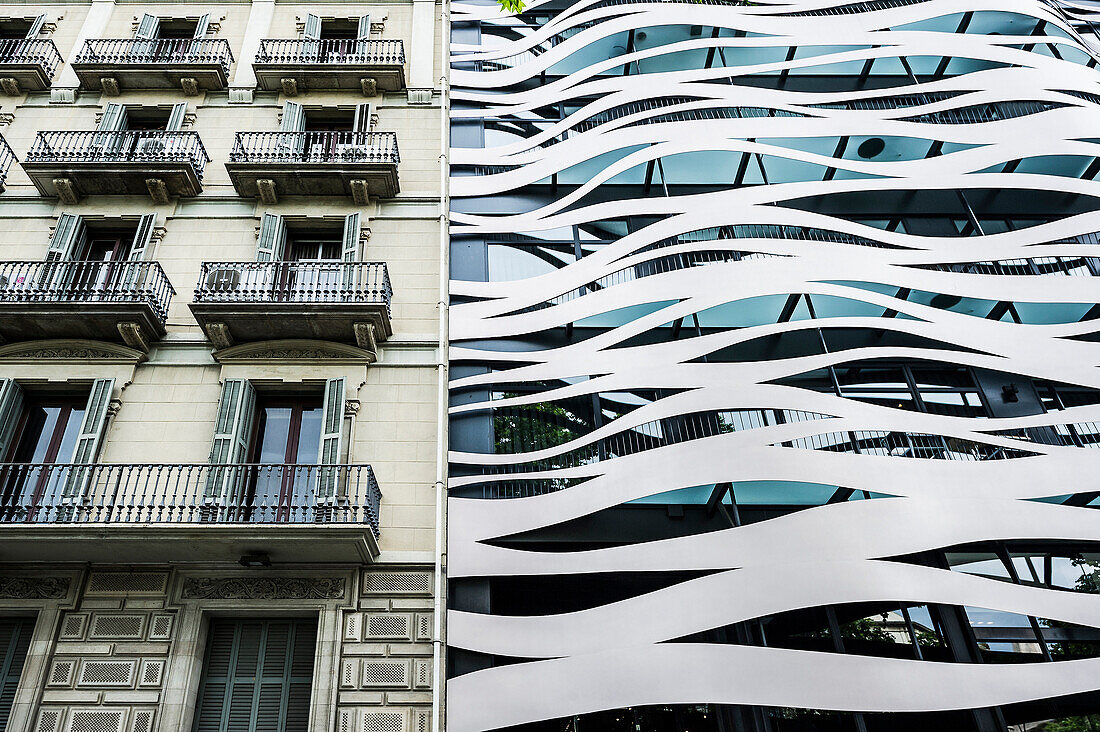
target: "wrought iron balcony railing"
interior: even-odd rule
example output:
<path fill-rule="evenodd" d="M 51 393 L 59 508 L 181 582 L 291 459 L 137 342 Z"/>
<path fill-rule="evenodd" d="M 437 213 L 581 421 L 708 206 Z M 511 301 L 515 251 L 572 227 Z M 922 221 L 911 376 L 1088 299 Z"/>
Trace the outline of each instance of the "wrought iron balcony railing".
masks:
<path fill-rule="evenodd" d="M 52 77 L 58 67 L 62 62 L 62 58 L 54 42 L 49 39 L 8 39 L 0 41 L 0 67 L 7 65 L 36 65 L 41 66 L 46 76 Z"/>
<path fill-rule="evenodd" d="M 352 132 L 306 131 L 302 132 L 237 132 L 230 158 L 230 163 L 271 163 L 294 162 L 344 164 L 386 164 L 397 165 L 400 161 L 396 134 L 391 132 Z"/>
<path fill-rule="evenodd" d="M 202 65 L 218 64 L 227 76 L 233 59 L 228 41 L 224 39 L 132 39 L 101 39 L 87 40 L 75 60 L 76 64 L 118 64 Z"/>
<path fill-rule="evenodd" d="M 300 39 L 261 39 L 255 62 L 261 64 L 307 65 L 312 64 L 376 65 L 398 65 L 406 63 L 403 42 L 398 40 L 333 39 L 323 40 Z"/>
<path fill-rule="evenodd" d="M 369 525 L 376 537 L 379 533 L 380 489 L 370 465 L 235 464 L 225 465 L 189 464 L 6 464 L 0 464 L 0 524 L 196 524 L 295 524 L 312 523 Z"/>
<path fill-rule="evenodd" d="M 5 139 L 0 136 L 0 190 L 6 181 L 6 177 L 12 165 L 16 160 L 14 153 Z"/>
<path fill-rule="evenodd" d="M 39 132 L 25 159 L 26 163 L 134 163 L 149 164 L 184 163 L 189 164 L 200 181 L 204 168 L 210 159 L 197 132 L 191 131 L 136 130 L 116 131 L 53 131 Z"/>
<path fill-rule="evenodd" d="M 290 303 L 378 304 L 389 311 L 392 294 L 392 289 L 385 262 L 277 262 L 204 262 L 201 268 L 200 281 L 194 295 L 194 302 L 253 303 Z"/>
<path fill-rule="evenodd" d="M 166 320 L 171 297 L 175 292 L 159 263 L 155 261 L 131 261 L 115 262 L 93 261 L 0 261 L 0 302 L 52 302 L 143 303 L 148 304 L 162 325 Z"/>

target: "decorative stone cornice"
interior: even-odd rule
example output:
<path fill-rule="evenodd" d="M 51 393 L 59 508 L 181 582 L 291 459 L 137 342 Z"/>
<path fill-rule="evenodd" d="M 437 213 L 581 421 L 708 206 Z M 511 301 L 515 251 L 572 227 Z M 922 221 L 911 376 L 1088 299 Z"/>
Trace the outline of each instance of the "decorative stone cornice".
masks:
<path fill-rule="evenodd" d="M 237 345 L 218 350 L 214 355 L 215 359 L 222 363 L 260 361 L 307 362 L 320 360 L 333 361 L 373 362 L 377 356 L 371 351 L 345 344 L 321 340 L 287 339 Z"/>
<path fill-rule="evenodd" d="M 34 577 L 0 577 L 0 599 L 61 599 L 67 595 L 71 579 L 64 577 L 38 576 Z"/>
<path fill-rule="evenodd" d="M 310 599 L 335 600 L 345 598 L 345 582 L 344 578 L 292 577 L 265 578 L 261 577 L 230 577 L 226 578 L 185 578 L 182 593 L 182 599 L 270 600 L 293 600 Z"/>

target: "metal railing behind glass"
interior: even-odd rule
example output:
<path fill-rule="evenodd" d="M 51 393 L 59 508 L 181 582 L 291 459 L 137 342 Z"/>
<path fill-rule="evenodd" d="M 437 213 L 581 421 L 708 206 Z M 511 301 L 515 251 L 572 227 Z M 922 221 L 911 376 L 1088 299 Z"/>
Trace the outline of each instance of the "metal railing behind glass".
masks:
<path fill-rule="evenodd" d="M 276 261 L 272 262 L 202 262 L 199 282 L 194 295 L 194 302 L 251 302 L 352 303 L 381 304 L 389 311 L 392 294 L 392 288 L 385 263 L 373 262 L 302 261 L 298 262 Z"/>
<path fill-rule="evenodd" d="M 305 39 L 262 39 L 254 62 L 260 64 L 334 64 L 357 65 L 396 65 L 405 63 L 404 46 L 402 40 L 332 39 L 321 40 Z"/>
<path fill-rule="evenodd" d="M 298 524 L 305 523 L 367 524 L 377 536 L 381 493 L 370 465 L 237 464 L 221 465 L 193 464 L 0 464 L 0 523 L 46 523 L 155 524 L 206 523 Z"/>
<path fill-rule="evenodd" d="M 240 163 L 263 163 L 296 162 L 345 164 L 365 163 L 397 165 L 400 161 L 396 134 L 391 132 L 306 131 L 302 132 L 237 132 L 229 162 Z"/>
<path fill-rule="evenodd" d="M 227 76 L 233 59 L 228 41 L 224 39 L 146 39 L 133 38 L 129 39 L 100 39 L 86 40 L 74 63 L 83 64 L 101 63 L 110 64 L 218 64 Z"/>
<path fill-rule="evenodd" d="M 162 323 L 166 321 L 171 297 L 175 292 L 159 263 L 155 261 L 129 261 L 115 262 L 93 261 L 2 261 L 0 265 L 0 302 L 111 302 L 148 304 Z"/>
<path fill-rule="evenodd" d="M 62 63 L 62 58 L 54 42 L 49 39 L 6 39 L 0 41 L 0 65 L 41 65 L 47 76 L 52 77 L 58 67 Z"/>
<path fill-rule="evenodd" d="M 190 164 L 199 178 L 210 159 L 197 133 L 193 131 L 136 130 L 116 131 L 55 131 L 39 132 L 25 159 L 27 163 L 71 162 L 82 163 L 153 163 L 184 162 Z"/>

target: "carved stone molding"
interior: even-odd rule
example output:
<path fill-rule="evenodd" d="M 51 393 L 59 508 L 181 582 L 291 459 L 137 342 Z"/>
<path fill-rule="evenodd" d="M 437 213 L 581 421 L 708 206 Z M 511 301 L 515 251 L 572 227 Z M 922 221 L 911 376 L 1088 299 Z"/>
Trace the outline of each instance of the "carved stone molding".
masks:
<path fill-rule="evenodd" d="M 328 360 L 337 361 L 373 362 L 376 353 L 349 345 L 330 341 L 287 339 L 244 344 L 218 350 L 214 356 L 221 363 L 277 360 L 286 362 Z"/>
<path fill-rule="evenodd" d="M 14 120 L 14 113 L 6 112 L 0 112 L 0 126 L 5 126 L 11 124 Z"/>
<path fill-rule="evenodd" d="M 345 582 L 344 578 L 288 577 L 269 578 L 259 577 L 240 577 L 236 578 L 185 578 L 181 596 L 186 599 L 265 600 L 293 600 L 310 599 L 333 600 L 345 598 Z"/>
<path fill-rule="evenodd" d="M 48 360 L 89 360 L 134 363 L 144 360 L 145 354 L 138 350 L 117 344 L 91 340 L 79 340 L 54 339 L 50 340 L 19 342 L 0 346 L 0 358 L 6 361 L 23 360 L 43 361 Z"/>
<path fill-rule="evenodd" d="M 70 579 L 66 577 L 39 576 L 35 577 L 0 577 L 0 599 L 61 599 L 67 595 L 70 583 Z"/>

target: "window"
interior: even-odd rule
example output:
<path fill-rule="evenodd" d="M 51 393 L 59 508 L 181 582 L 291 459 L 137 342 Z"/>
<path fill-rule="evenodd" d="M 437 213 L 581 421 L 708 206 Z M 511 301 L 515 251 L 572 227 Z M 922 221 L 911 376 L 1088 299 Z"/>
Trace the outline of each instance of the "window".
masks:
<path fill-rule="evenodd" d="M 10 18 L 0 19 L 0 39 L 5 40 L 16 40 L 33 38 L 37 36 L 41 29 L 45 16 L 41 16 L 38 18 L 31 19 L 23 18 Z"/>
<path fill-rule="evenodd" d="M 317 629 L 316 620 L 244 620 L 214 619 L 210 625 L 196 709 L 194 732 L 260 732 L 268 730 L 283 732 L 305 732 L 308 721 Z"/>
<path fill-rule="evenodd" d="M 5 618 L 0 621 L 0 672 L 0 729 L 7 729 L 7 724 L 33 632 L 34 618 Z"/>
<path fill-rule="evenodd" d="M 252 439 L 250 463 L 281 465 L 275 469 L 259 469 L 249 491 L 248 502 L 257 509 L 251 515 L 258 520 L 269 520 L 273 510 L 282 515 L 300 511 L 309 504 L 315 470 L 290 467 L 296 464 L 315 465 L 319 458 L 323 413 L 322 394 L 294 396 L 261 396 L 257 403 L 256 430 Z"/>
<path fill-rule="evenodd" d="M 91 464 L 96 461 L 107 419 L 107 411 L 114 385 L 114 379 L 99 379 L 94 382 L 89 392 L 26 392 L 13 379 L 0 379 L 0 454 L 10 466 L 0 471 L 0 497 L 7 508 L 2 519 L 50 520 L 57 517 L 61 505 L 72 505 L 81 497 L 89 482 L 87 473 L 84 469 L 72 468 L 68 464 Z"/>

